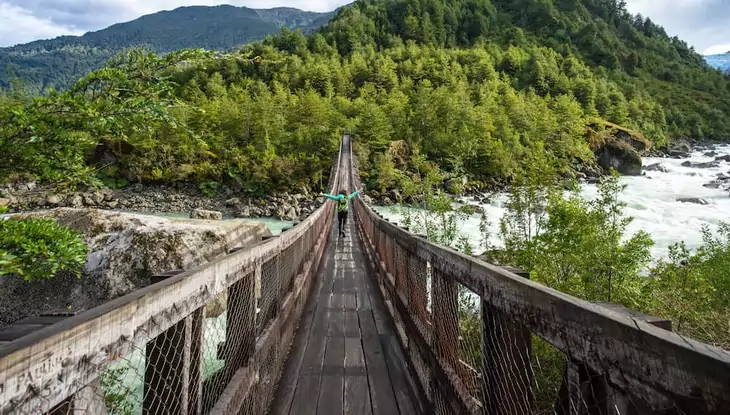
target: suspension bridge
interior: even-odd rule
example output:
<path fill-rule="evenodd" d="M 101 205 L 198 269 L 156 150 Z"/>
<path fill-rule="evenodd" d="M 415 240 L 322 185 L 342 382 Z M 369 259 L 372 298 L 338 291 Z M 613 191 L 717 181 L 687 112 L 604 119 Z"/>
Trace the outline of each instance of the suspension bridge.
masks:
<path fill-rule="evenodd" d="M 34 331 L 0 343 L 0 414 L 432 414 L 730 414 L 730 353 L 673 333 L 669 321 L 638 313 L 610 303 L 589 303 L 530 281 L 529 274 L 513 268 L 498 267 L 435 244 L 383 218 L 356 197 L 345 238 L 337 237 L 334 202 L 329 200 L 305 220 L 280 235 L 232 252 L 195 269 L 155 276 L 151 286 L 68 318 L 36 318 Z M 344 135 L 330 175 L 330 189 L 361 188 L 348 135 Z M 218 319 L 205 318 L 205 305 L 223 296 L 227 311 Z"/>

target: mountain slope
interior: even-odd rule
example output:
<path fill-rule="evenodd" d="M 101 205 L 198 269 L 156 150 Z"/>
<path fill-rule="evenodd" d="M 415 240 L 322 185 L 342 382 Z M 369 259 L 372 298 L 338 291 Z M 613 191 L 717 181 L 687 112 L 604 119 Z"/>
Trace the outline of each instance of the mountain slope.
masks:
<path fill-rule="evenodd" d="M 132 47 L 144 47 L 159 52 L 168 52 L 184 48 L 201 48 L 219 50 L 229 50 L 243 44 L 262 39 L 267 35 L 278 32 L 282 27 L 295 28 L 308 32 L 324 24 L 332 17 L 334 12 L 326 13 L 307 12 L 291 8 L 280 8 L 261 10 L 224 5 L 212 7 L 200 6 L 185 7 L 144 16 L 132 21 L 113 25 L 105 29 L 80 36 L 64 36 L 49 40 L 42 40 L 6 48 L 0 48 L 0 88 L 9 86 L 12 77 L 18 77 L 33 90 L 40 91 L 50 88 L 63 89 L 85 74 L 100 67 L 112 56 L 122 50 Z"/>
<path fill-rule="evenodd" d="M 730 52 L 723 54 L 711 55 L 705 56 L 705 59 L 709 65 L 718 69 L 725 72 L 730 73 Z"/>
<path fill-rule="evenodd" d="M 661 141 L 660 137 L 674 138 L 681 137 L 730 139 L 730 80 L 708 66 L 703 57 L 684 41 L 667 35 L 664 29 L 647 18 L 629 13 L 621 0 L 430 0 L 358 1 L 354 7 L 341 10 L 333 22 L 324 28 L 324 32 L 338 47 L 340 53 L 349 53 L 360 45 L 371 45 L 378 48 L 392 47 L 403 41 L 413 41 L 435 47 L 477 47 L 482 44 L 527 48 L 550 48 L 548 53 L 541 52 L 526 56 L 516 51 L 502 58 L 500 69 L 522 81 L 521 88 L 539 86 L 542 91 L 554 95 L 566 92 L 565 81 L 560 78 L 573 72 L 568 65 L 572 59 L 577 59 L 591 68 L 597 80 L 587 91 L 572 90 L 587 108 L 594 107 L 605 117 L 617 124 L 629 124 L 639 130 L 644 130 L 653 141 Z M 638 123 L 627 102 L 643 94 L 660 105 L 651 126 Z M 609 114 L 597 107 L 606 106 L 595 100 L 597 88 L 608 85 L 604 81 L 610 81 L 621 94 L 620 98 L 611 91 L 609 99 L 615 105 L 619 99 L 624 101 L 616 114 Z M 549 55 L 554 51 L 564 58 L 557 60 Z"/>

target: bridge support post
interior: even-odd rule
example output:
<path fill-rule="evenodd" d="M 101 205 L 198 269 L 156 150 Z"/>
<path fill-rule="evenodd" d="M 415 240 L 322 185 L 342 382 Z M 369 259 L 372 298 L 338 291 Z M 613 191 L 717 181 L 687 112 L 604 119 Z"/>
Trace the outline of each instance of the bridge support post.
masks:
<path fill-rule="evenodd" d="M 514 415 L 531 413 L 534 399 L 532 387 L 533 383 L 533 375 L 530 369 L 532 344 L 530 330 L 521 324 L 513 322 L 505 313 L 492 307 L 488 302 L 481 300 L 483 345 L 482 356 L 482 401 L 485 414 L 494 415 Z M 502 267 L 526 279 L 530 278 L 530 273 L 511 267 Z"/>
<path fill-rule="evenodd" d="M 557 415 L 609 414 L 614 413 L 632 415 L 649 415 L 666 412 L 656 412 L 642 405 L 642 399 L 633 399 L 624 391 L 611 386 L 605 376 L 597 373 L 586 365 L 571 360 L 568 355 L 563 375 L 563 382 L 559 391 L 555 409 Z M 636 320 L 645 322 L 663 329 L 671 331 L 671 321 L 637 312 L 620 305 L 608 302 L 594 302 L 598 305 L 631 317 Z"/>
<path fill-rule="evenodd" d="M 199 308 L 146 344 L 146 361 L 144 381 L 143 413 L 173 413 L 177 414 L 200 413 L 202 408 L 202 360 L 203 322 L 204 308 Z M 180 273 L 182 271 L 175 271 L 152 277 L 153 284 Z"/>

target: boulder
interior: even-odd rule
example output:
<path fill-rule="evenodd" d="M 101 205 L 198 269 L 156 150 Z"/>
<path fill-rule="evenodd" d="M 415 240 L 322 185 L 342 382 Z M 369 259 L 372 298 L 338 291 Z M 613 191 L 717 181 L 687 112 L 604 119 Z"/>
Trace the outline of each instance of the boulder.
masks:
<path fill-rule="evenodd" d="M 717 152 L 715 151 L 708 151 L 703 154 L 703 156 L 708 157 L 713 157 L 717 156 Z"/>
<path fill-rule="evenodd" d="M 719 156 L 715 157 L 715 161 L 721 161 L 730 162 L 730 155 L 721 155 L 723 156 Z"/>
<path fill-rule="evenodd" d="M 710 182 L 702 185 L 704 186 L 702 187 L 713 189 L 719 189 L 720 187 L 720 183 L 716 182 Z"/>
<path fill-rule="evenodd" d="M 5 208 L 10 206 L 11 204 L 11 199 L 9 198 L 0 198 L 0 208 Z"/>
<path fill-rule="evenodd" d="M 710 203 L 704 199 L 698 198 L 677 198 L 676 200 L 683 203 L 692 203 L 702 205 L 707 205 Z"/>
<path fill-rule="evenodd" d="M 664 164 L 660 163 L 654 163 L 644 168 L 644 170 L 649 171 L 657 171 L 666 173 L 668 170 L 666 166 Z"/>
<path fill-rule="evenodd" d="M 686 161 L 681 164 L 681 166 L 685 167 L 698 168 L 714 168 L 719 167 L 719 162 L 716 161 L 700 163 L 695 163 L 690 161 Z"/>
<path fill-rule="evenodd" d="M 219 221 L 223 219 L 223 215 L 222 212 L 214 211 L 199 209 L 195 209 L 191 211 L 190 215 L 190 219 L 214 220 L 218 220 Z"/>
<path fill-rule="evenodd" d="M 22 218 L 51 218 L 83 234 L 89 247 L 89 253 L 80 279 L 63 274 L 47 280 L 30 283 L 14 276 L 0 276 L 0 326 L 25 317 L 47 312 L 66 310 L 78 311 L 91 308 L 149 285 L 151 275 L 177 269 L 187 270 L 198 266 L 228 252 L 231 248 L 250 245 L 259 241 L 262 236 L 271 235 L 268 229 L 263 223 L 234 221 L 204 222 L 185 219 L 171 219 L 160 217 L 92 209 L 59 208 L 50 210 L 16 215 Z"/>
<path fill-rule="evenodd" d="M 609 141 L 596 152 L 599 165 L 606 170 L 614 169 L 624 175 L 633 176 L 637 176 L 641 175 L 642 165 L 642 160 L 640 154 L 631 146 L 626 143 L 619 141 Z"/>

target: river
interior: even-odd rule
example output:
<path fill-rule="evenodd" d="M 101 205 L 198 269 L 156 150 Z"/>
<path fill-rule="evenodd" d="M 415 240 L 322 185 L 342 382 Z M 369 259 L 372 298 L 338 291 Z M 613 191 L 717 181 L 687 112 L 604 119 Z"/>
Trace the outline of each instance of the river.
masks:
<path fill-rule="evenodd" d="M 626 203 L 625 214 L 634 218 L 628 229 L 628 233 L 644 230 L 650 234 L 655 243 L 651 253 L 655 260 L 666 256 L 670 245 L 683 240 L 690 249 L 694 249 L 702 244 L 701 230 L 703 225 L 707 225 L 714 230 L 719 222 L 730 220 L 730 197 L 727 191 L 703 187 L 703 185 L 713 180 L 721 173 L 730 174 L 730 163 L 721 161 L 719 167 L 705 168 L 696 168 L 680 166 L 687 160 L 694 163 L 714 161 L 715 157 L 704 157 L 705 150 L 692 152 L 690 159 L 644 158 L 643 165 L 648 166 L 655 163 L 663 164 L 667 171 L 646 171 L 645 176 L 621 177 L 620 181 L 627 186 L 620 196 L 620 200 Z M 477 204 L 484 208 L 491 223 L 490 230 L 490 245 L 495 246 L 503 246 L 503 242 L 499 237 L 499 221 L 505 212 L 504 205 L 507 196 L 502 194 L 493 198 L 489 204 L 476 203 L 473 198 L 465 199 L 471 204 Z M 467 235 L 473 246 L 480 246 L 482 237 L 479 231 L 480 215 L 473 215 L 459 225 L 462 234 Z M 403 220 L 396 207 L 376 207 L 386 218 L 397 222 Z M 583 184 L 580 191 L 584 197 L 591 199 L 597 196 L 597 185 Z M 708 201 L 707 205 L 679 202 L 678 198 L 700 198 Z M 730 155 L 730 146 L 718 146 L 714 151 L 719 155 Z"/>

